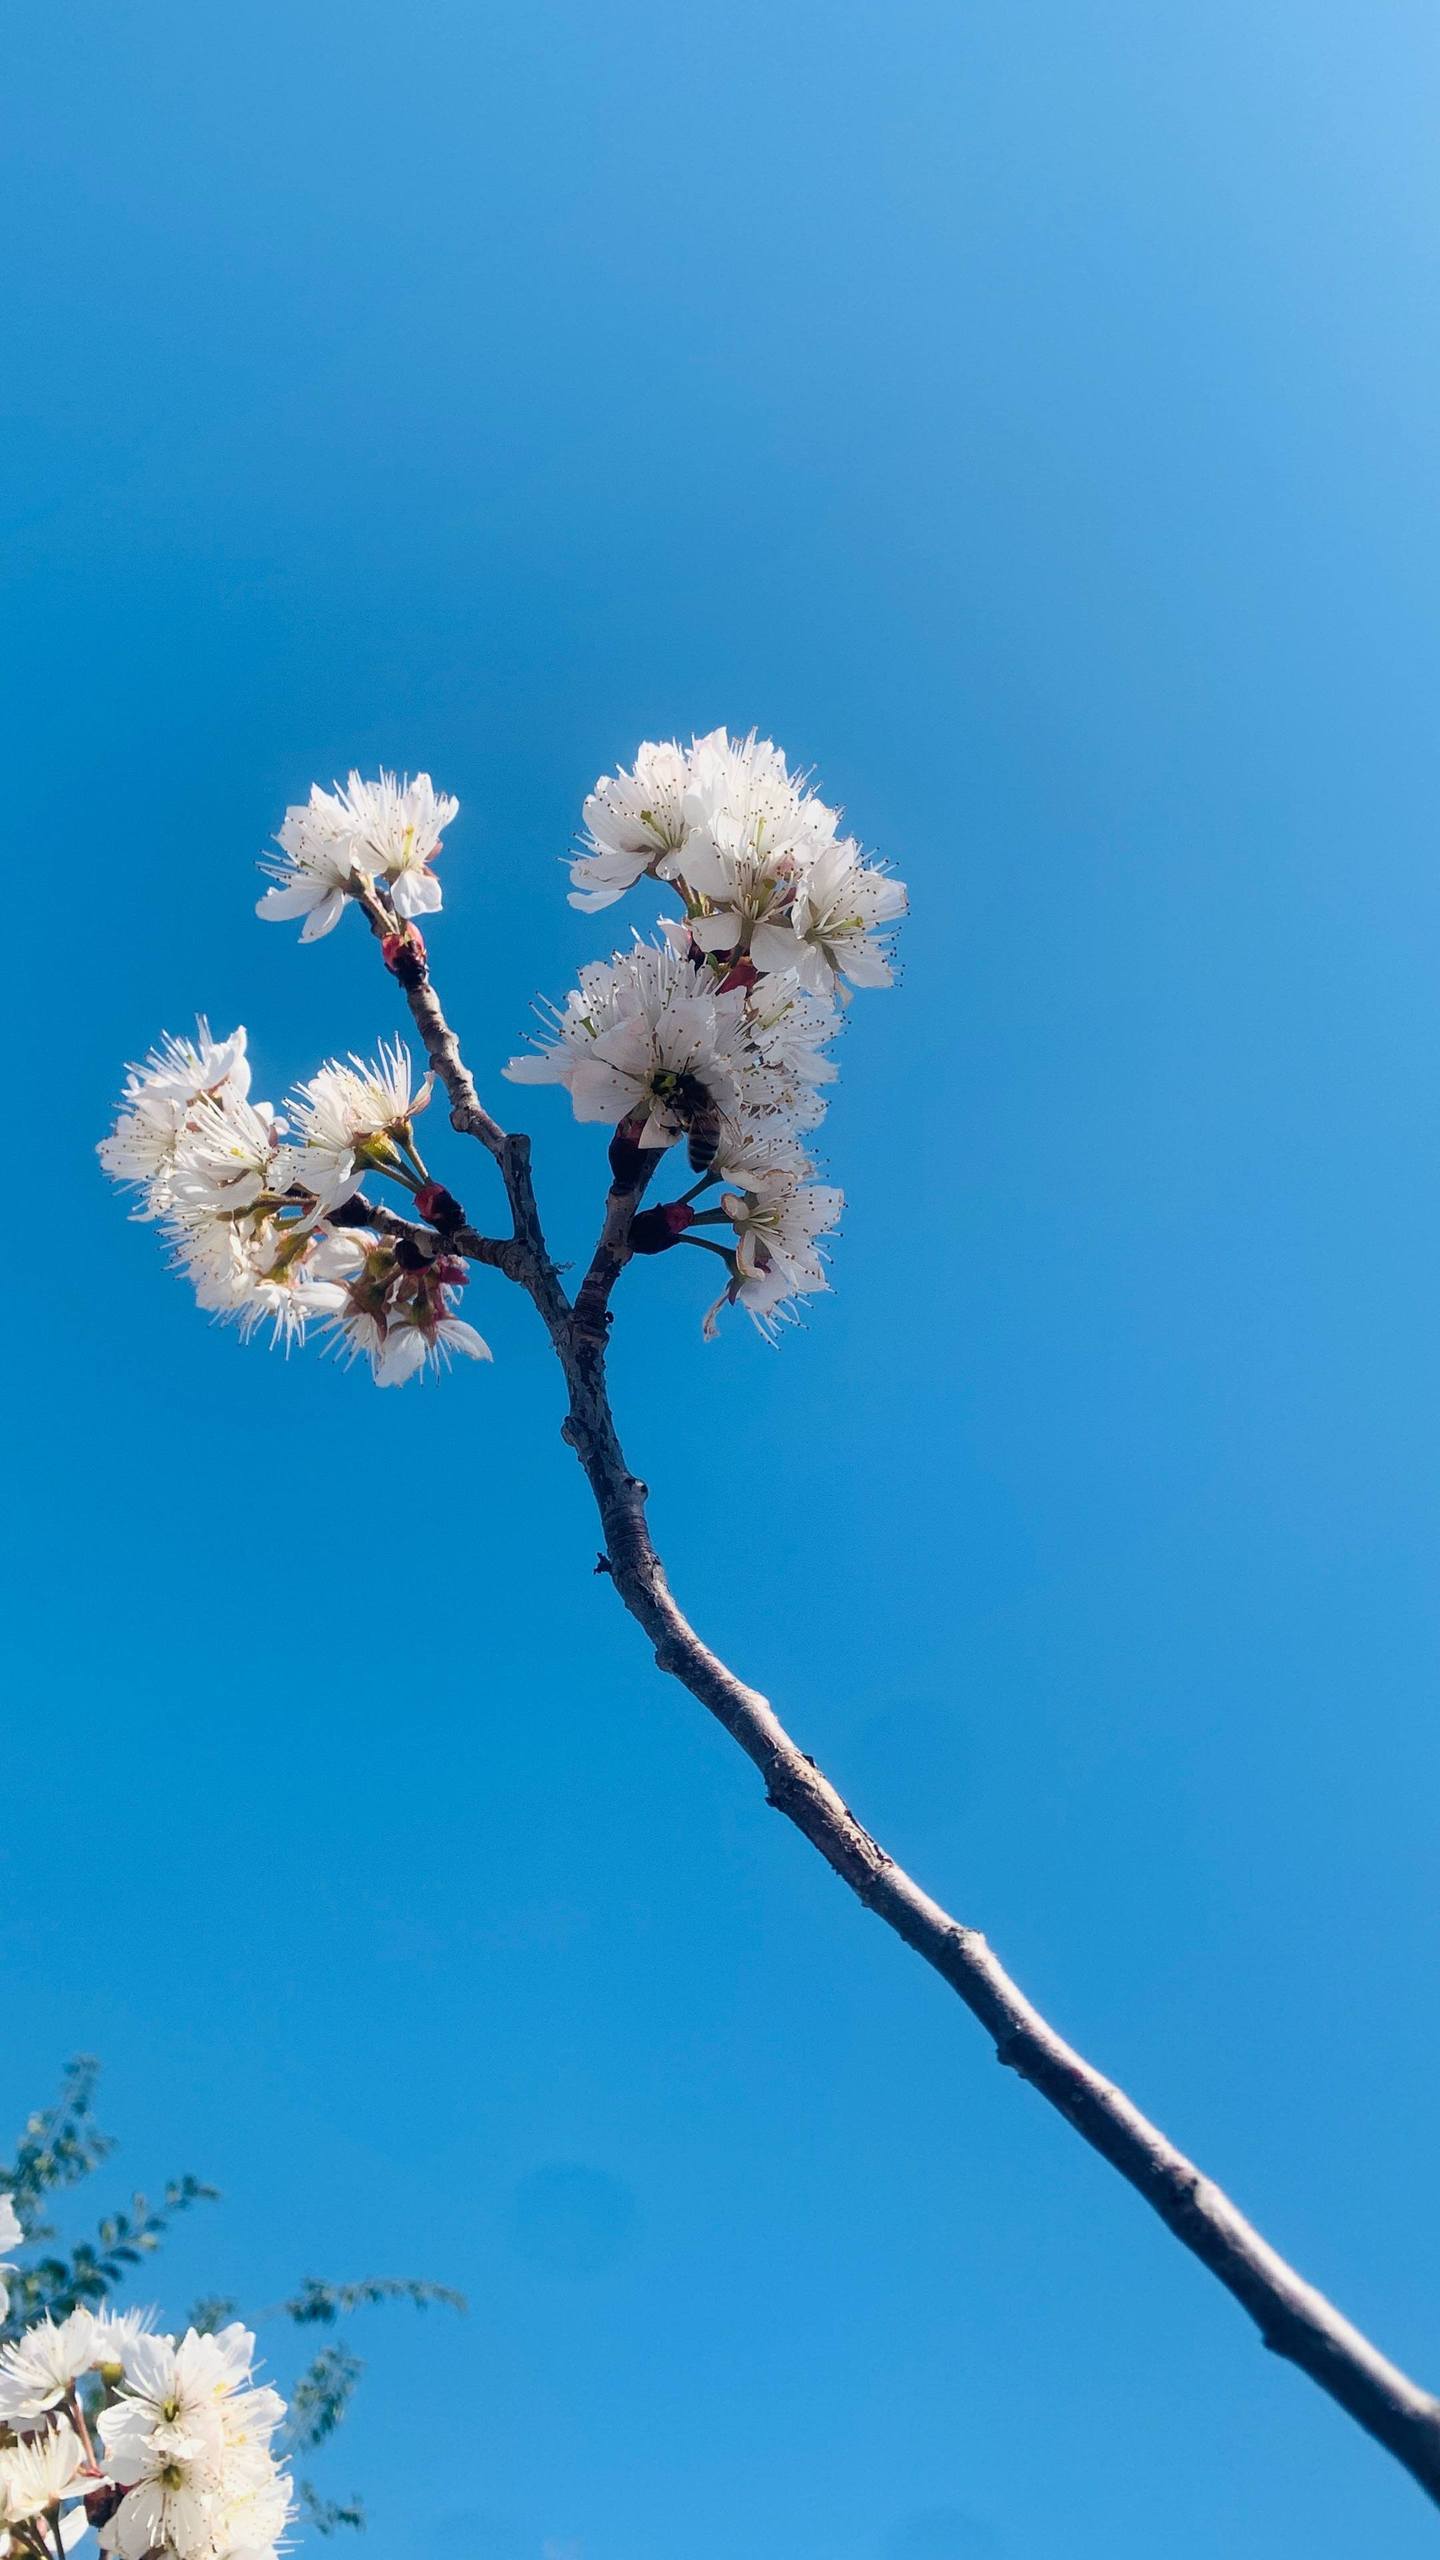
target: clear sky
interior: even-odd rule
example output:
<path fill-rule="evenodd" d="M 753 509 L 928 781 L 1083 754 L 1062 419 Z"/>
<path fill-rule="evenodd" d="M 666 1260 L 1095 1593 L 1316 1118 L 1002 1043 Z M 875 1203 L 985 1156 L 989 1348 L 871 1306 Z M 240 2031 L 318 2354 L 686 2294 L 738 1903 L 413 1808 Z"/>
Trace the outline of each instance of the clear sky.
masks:
<path fill-rule="evenodd" d="M 850 1198 L 833 1295 L 782 1349 L 697 1335 L 709 1272 L 682 1254 L 626 1280 L 617 1393 L 679 1590 L 901 1857 L 996 1944 L 1030 1990 L 1401 2362 L 1440 2381 L 1435 1874 L 1440 1181 L 1438 29 L 1421 0 L 891 0 L 891 6 L 474 0 L 13 0 L 8 16 L 6 539 L 14 1480 L 0 2103 L 15 2122 L 76 2047 L 101 2053 L 126 2174 L 207 2173 L 227 2202 L 175 2255 L 168 2299 L 380 2267 L 463 2285 L 469 2318 L 374 2322 L 372 2375 L 329 2485 L 367 2487 L 381 2560 L 1344 2560 L 1434 2547 L 1420 2494 L 1290 2370 L 764 1805 L 734 1748 L 660 1678 L 607 1587 L 534 1320 L 483 1274 L 470 1295 L 496 1364 L 401 1396 L 207 1329 L 92 1159 L 122 1062 L 197 1010 L 249 1023 L 263 1091 L 396 1027 L 396 1001 L 353 919 L 317 950 L 253 921 L 254 860 L 287 801 L 353 763 L 425 766 L 459 797 L 434 965 L 486 1076 L 608 931 L 565 907 L 560 863 L 591 780 L 648 734 L 757 723 L 818 774 L 914 891 L 904 989 L 856 1003 L 830 1154 Z M 595 1225 L 604 1151 L 545 1093 L 524 1097 L 556 1242 L 578 1255 Z"/>

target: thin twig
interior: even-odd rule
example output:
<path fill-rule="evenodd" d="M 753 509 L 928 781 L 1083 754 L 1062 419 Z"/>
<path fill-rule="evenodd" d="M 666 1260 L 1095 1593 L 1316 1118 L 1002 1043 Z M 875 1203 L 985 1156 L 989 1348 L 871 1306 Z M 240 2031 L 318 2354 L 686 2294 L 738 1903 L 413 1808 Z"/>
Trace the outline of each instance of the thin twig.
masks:
<path fill-rule="evenodd" d="M 461 1133 L 475 1138 L 498 1163 L 511 1210 L 515 1253 L 511 1276 L 523 1281 L 551 1331 L 569 1318 L 570 1308 L 546 1247 L 531 1177 L 529 1139 L 518 1132 L 506 1132 L 485 1107 L 430 979 L 424 947 L 408 935 L 389 960 L 429 1060 L 451 1101 L 451 1123 Z M 403 932 L 394 913 L 373 886 L 357 879 L 351 891 L 383 948 Z"/>
<path fill-rule="evenodd" d="M 327 1213 L 330 1225 L 347 1229 L 368 1229 L 391 1240 L 408 1242 L 430 1258 L 449 1253 L 500 1270 L 513 1279 L 523 1279 L 523 1258 L 512 1239 L 487 1237 L 465 1225 L 443 1234 L 430 1225 L 411 1221 L 358 1193 Z"/>
<path fill-rule="evenodd" d="M 357 876 L 350 893 L 363 910 L 378 942 L 398 945 L 389 964 L 402 987 L 429 1062 L 451 1102 L 451 1123 L 460 1133 L 475 1137 L 498 1161 L 502 1152 L 505 1134 L 484 1107 L 460 1055 L 459 1046 L 431 989 L 423 948 L 375 888 Z"/>
<path fill-rule="evenodd" d="M 591 1485 L 606 1543 L 602 1564 L 653 1646 L 656 1661 L 715 1717 L 760 1772 L 768 1802 L 787 1817 L 858 1897 L 946 1981 L 991 2036 L 1000 2062 L 1018 2073 L 1143 2197 L 1182 2245 L 1217 2277 L 1255 2321 L 1266 2346 L 1301 2369 L 1402 2464 L 1432 2500 L 1440 2505 L 1440 2403 L 1406 2376 L 1270 2246 L 1227 2197 L 1127 2097 L 1059 2036 L 1011 1979 L 982 1936 L 947 1913 L 887 1854 L 781 1724 L 766 1698 L 743 1682 L 704 1644 L 672 1595 L 646 1519 L 647 1488 L 625 1462 L 604 1373 L 610 1294 L 629 1256 L 629 1227 L 650 1171 L 610 1190 L 600 1240 L 572 1308 L 549 1254 L 530 1177 L 528 1139 L 502 1132 L 481 1105 L 427 974 L 420 988 L 404 987 L 417 1025 L 449 1093 L 472 1097 L 451 1116 L 498 1156 L 516 1230 L 506 1260 L 488 1239 L 471 1239 L 526 1289 L 541 1315 L 565 1375 L 569 1406 L 563 1430 Z"/>
<path fill-rule="evenodd" d="M 578 1291 L 574 1306 L 574 1330 L 577 1341 L 594 1353 L 603 1350 L 610 1324 L 609 1300 L 621 1272 L 631 1258 L 630 1229 L 643 1194 L 663 1160 L 663 1150 L 636 1151 L 636 1169 L 631 1180 L 616 1179 L 607 1195 L 603 1224 L 591 1262 Z"/>

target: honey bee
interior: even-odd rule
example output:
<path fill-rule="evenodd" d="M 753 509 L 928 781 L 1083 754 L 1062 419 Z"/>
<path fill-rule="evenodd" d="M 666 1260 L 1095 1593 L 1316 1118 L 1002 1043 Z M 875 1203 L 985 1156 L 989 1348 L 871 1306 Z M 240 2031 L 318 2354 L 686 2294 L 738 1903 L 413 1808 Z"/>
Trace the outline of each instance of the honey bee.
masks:
<path fill-rule="evenodd" d="M 684 1072 L 673 1072 L 656 1080 L 664 1101 L 686 1132 L 688 1161 L 697 1174 L 710 1171 L 729 1123 L 705 1085 L 697 1078 Z"/>

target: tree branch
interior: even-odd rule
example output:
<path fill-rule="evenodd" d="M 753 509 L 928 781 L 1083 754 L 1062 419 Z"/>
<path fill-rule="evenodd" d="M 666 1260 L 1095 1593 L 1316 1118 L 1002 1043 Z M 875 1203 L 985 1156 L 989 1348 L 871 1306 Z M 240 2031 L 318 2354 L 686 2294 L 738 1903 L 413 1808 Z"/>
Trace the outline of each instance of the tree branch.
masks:
<path fill-rule="evenodd" d="M 656 1660 L 722 1724 L 762 1775 L 768 1802 L 788 1818 L 859 1898 L 943 1977 L 994 2040 L 998 2060 L 1030 2082 L 1091 2146 L 1125 2177 L 1187 2249 L 1221 2281 L 1256 2322 L 1266 2346 L 1302 2369 L 1402 2463 L 1431 2498 L 1440 2505 L 1440 2403 L 1398 2369 L 1270 2246 L 1224 2194 L 1116 2087 L 1061 2038 L 1013 1982 L 980 1933 L 961 1924 L 930 1897 L 864 1828 L 814 1762 L 799 1749 L 762 1695 L 739 1680 L 700 1638 L 671 1594 L 647 1525 L 646 1488 L 625 1465 L 599 1360 L 577 1341 L 568 1367 L 572 1403 L 564 1432 L 580 1459 L 600 1510 L 610 1574 L 625 1604 L 653 1643 Z"/>
<path fill-rule="evenodd" d="M 387 954 L 387 962 L 402 988 L 428 1060 L 451 1103 L 451 1122 L 458 1132 L 476 1138 L 498 1161 L 503 1153 L 504 1133 L 484 1106 L 462 1058 L 458 1044 L 430 984 L 423 943 L 412 935 L 374 886 L 357 875 L 350 893 L 364 912 L 379 943 L 399 946 Z"/>
<path fill-rule="evenodd" d="M 663 1150 L 636 1151 L 632 1177 L 615 1179 L 607 1195 L 603 1225 L 591 1262 L 575 1298 L 573 1332 L 593 1356 L 603 1352 L 610 1324 L 609 1300 L 620 1275 L 631 1256 L 629 1236 L 635 1214 L 646 1189 L 663 1161 Z"/>
<path fill-rule="evenodd" d="M 499 1165 L 513 1219 L 512 1252 L 501 1266 L 526 1287 L 558 1348 L 558 1331 L 569 1323 L 571 1310 L 546 1244 L 531 1177 L 529 1137 L 505 1131 L 484 1106 L 431 981 L 423 945 L 409 936 L 386 959 L 401 988 L 430 1063 L 450 1099 L 452 1126 L 480 1142 Z M 383 948 L 403 932 L 395 915 L 373 884 L 359 880 L 351 891 Z M 498 1261 L 500 1256 L 481 1251 L 472 1258 Z"/>
<path fill-rule="evenodd" d="M 450 1252 L 476 1263 L 499 1269 L 512 1279 L 522 1279 L 522 1259 L 512 1239 L 486 1237 L 465 1225 L 443 1235 L 432 1226 L 407 1219 L 358 1193 L 327 1213 L 328 1224 L 341 1229 L 364 1228 L 392 1240 L 409 1242 L 430 1257 Z"/>
<path fill-rule="evenodd" d="M 569 1405 L 562 1432 L 577 1455 L 598 1506 L 609 1576 L 654 1648 L 656 1662 L 716 1718 L 760 1772 L 768 1802 L 789 1819 L 861 1901 L 942 1977 L 991 2036 L 999 2060 L 1029 2082 L 1087 2143 L 1131 2184 L 1184 2247 L 1215 2275 L 1254 2320 L 1266 2346 L 1304 2372 L 1404 2466 L 1435 2504 L 1440 2505 L 1440 2401 L 1416 2385 L 1273 2249 L 1227 2197 L 1120 2090 L 1059 2036 L 1008 1975 L 983 1936 L 946 1912 L 887 1854 L 785 1729 L 765 1698 L 738 1678 L 698 1635 L 671 1593 L 647 1523 L 647 1488 L 625 1462 L 604 1374 L 610 1296 L 629 1256 L 629 1228 L 653 1165 L 618 1176 L 608 1195 L 600 1240 L 572 1307 L 549 1254 L 530 1177 L 528 1139 L 501 1131 L 481 1105 L 423 964 L 417 985 L 401 981 L 426 1049 L 452 1098 L 454 1125 L 480 1138 L 501 1166 L 516 1228 L 505 1267 L 535 1302 L 565 1375 Z M 377 935 L 395 928 L 374 898 L 365 906 Z M 493 1247 L 474 1258 L 500 1259 Z"/>

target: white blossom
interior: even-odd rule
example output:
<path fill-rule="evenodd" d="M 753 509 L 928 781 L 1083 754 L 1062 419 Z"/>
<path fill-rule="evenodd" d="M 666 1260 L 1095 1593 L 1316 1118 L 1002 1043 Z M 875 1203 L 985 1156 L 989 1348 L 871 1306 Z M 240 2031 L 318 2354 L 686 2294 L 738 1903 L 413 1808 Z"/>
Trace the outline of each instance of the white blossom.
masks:
<path fill-rule="evenodd" d="M 190 1107 L 176 1136 L 168 1186 L 168 1200 L 181 1212 L 231 1213 L 254 1208 L 264 1197 L 283 1197 L 293 1177 L 289 1154 L 281 1145 L 282 1126 L 269 1103 L 254 1104 L 223 1085 L 216 1094 L 203 1096 Z"/>
<path fill-rule="evenodd" d="M 93 2360 L 96 2367 L 105 2371 L 118 2370 L 122 2365 L 125 2354 L 135 2341 L 153 2332 L 157 2314 L 153 2306 L 118 2312 L 106 2307 L 94 2314 Z"/>
<path fill-rule="evenodd" d="M 284 2414 L 284 2403 L 269 2387 L 252 2387 L 254 2335 L 236 2322 L 213 2334 L 189 2330 L 178 2342 L 168 2335 L 142 2334 L 128 2342 L 122 2353 L 123 2380 L 117 2397 L 102 2414 L 101 2425 L 108 2462 L 122 2481 L 140 2476 L 141 2457 L 217 2463 L 227 2440 L 267 2441 Z"/>
<path fill-rule="evenodd" d="M 577 986 L 505 1074 L 516 1083 L 563 1085 L 579 1121 L 619 1128 L 610 1160 L 622 1182 L 632 1146 L 658 1153 L 684 1140 L 697 1182 L 682 1196 L 643 1210 L 635 1251 L 662 1252 L 694 1227 L 729 1225 L 727 1293 L 767 1330 L 826 1282 L 822 1242 L 839 1213 L 841 1194 L 818 1180 L 809 1147 L 837 1072 L 833 1048 L 851 988 L 892 982 L 891 934 L 906 910 L 906 890 L 840 832 L 840 815 L 770 740 L 717 729 L 689 741 L 644 742 L 630 767 L 602 776 L 585 802 L 583 835 L 571 869 L 571 904 L 593 913 L 648 876 L 672 892 L 682 912 L 660 920 L 660 939 L 583 967 Z M 167 1039 L 128 1075 L 118 1121 L 99 1149 L 107 1173 L 139 1189 L 203 1307 L 248 1337 L 262 1328 L 287 1349 L 320 1323 L 329 1341 L 390 1386 L 461 1357 L 489 1359 L 484 1338 L 456 1312 L 466 1264 L 447 1246 L 464 1216 L 431 1179 L 416 1149 L 413 1122 L 432 1096 L 403 1043 L 382 1044 L 375 1059 L 331 1058 L 297 1088 L 286 1121 L 252 1097 L 244 1030 L 216 1043 L 202 1019 L 195 1042 Z M 302 918 L 304 940 L 329 931 L 352 895 L 401 927 L 441 903 L 432 866 L 457 805 L 421 776 L 351 774 L 286 812 L 260 913 Z M 356 1196 L 374 1171 L 415 1191 L 433 1237 L 406 1235 Z M 416 1004 L 419 980 L 401 965 L 399 933 L 384 950 Z M 694 1206 L 713 1182 L 722 1209 Z"/>
<path fill-rule="evenodd" d="M 291 1106 L 291 1121 L 300 1142 L 293 1161 L 294 1177 L 326 1208 L 353 1194 L 368 1168 L 383 1169 L 398 1162 L 397 1137 L 408 1143 L 412 1119 L 429 1104 L 433 1080 L 429 1074 L 417 1090 L 409 1051 L 399 1042 L 380 1043 L 377 1059 L 366 1062 L 352 1054 L 348 1062 L 329 1061 L 298 1089 Z"/>
<path fill-rule="evenodd" d="M 247 2454 L 231 2448 L 222 2465 L 218 2502 L 216 2560 L 269 2560 L 294 2513 L 289 2480 L 267 2451 Z"/>
<path fill-rule="evenodd" d="M 632 769 L 601 777 L 584 804 L 585 848 L 572 862 L 570 905 L 590 913 L 612 904 L 647 873 L 664 874 L 684 843 L 687 831 L 684 803 L 691 776 L 689 758 L 676 742 L 642 744 Z"/>
<path fill-rule="evenodd" d="M 93 2315 L 82 2306 L 58 2324 L 47 2315 L 0 2350 L 0 2420 L 18 2428 L 33 2424 L 67 2397 L 77 2378 L 94 2364 L 95 2321 Z"/>
<path fill-rule="evenodd" d="M 250 1074 L 245 1027 L 239 1027 L 224 1041 L 215 1041 L 204 1016 L 198 1018 L 195 1042 L 166 1035 L 143 1063 L 128 1069 L 121 1107 L 114 1128 L 97 1149 L 103 1169 L 112 1178 L 147 1195 L 142 1215 L 160 1215 L 170 1202 L 170 1176 L 181 1131 L 196 1106 L 206 1099 L 219 1105 L 226 1096 L 242 1103 L 249 1094 Z"/>
<path fill-rule="evenodd" d="M 833 1082 L 839 1072 L 835 1061 L 825 1053 L 827 1044 L 836 1037 L 842 1026 L 840 1015 L 827 994 L 807 992 L 794 970 L 771 976 L 762 976 L 748 992 L 746 1009 L 750 1041 L 760 1059 L 793 1084 L 816 1086 Z"/>
<path fill-rule="evenodd" d="M 665 1148 L 685 1134 L 702 1114 L 733 1120 L 744 1106 L 775 1100 L 779 1083 L 751 1052 L 745 1034 L 743 989 L 720 993 L 712 973 L 679 957 L 671 948 L 638 943 L 630 952 L 584 967 L 550 1038 L 536 1056 L 513 1058 L 503 1072 L 516 1083 L 560 1083 L 568 1089 L 575 1115 L 581 1122 L 637 1122 L 641 1147 Z"/>
<path fill-rule="evenodd" d="M 796 861 L 809 860 L 834 834 L 839 815 L 810 792 L 801 778 L 791 774 L 784 753 L 752 730 L 746 738 L 732 740 L 723 727 L 694 742 L 685 808 L 688 825 L 685 875 L 697 887 L 692 862 L 702 840 L 718 841 L 723 832 L 732 846 L 745 844 L 760 858 L 787 853 Z"/>
<path fill-rule="evenodd" d="M 311 942 L 329 933 L 340 918 L 361 864 L 347 805 L 338 794 L 327 793 L 317 784 L 312 787 L 308 802 L 289 806 L 275 838 L 284 860 L 264 859 L 260 866 L 273 880 L 257 902 L 256 911 L 264 920 L 283 921 L 302 916 L 301 942 Z"/>
<path fill-rule="evenodd" d="M 0 2524 L 11 2526 L 42 2515 L 68 2496 L 80 2495 L 91 2483 L 83 2477 L 85 2457 L 80 2439 L 68 2421 L 63 2421 L 0 2451 Z"/>
<path fill-rule="evenodd" d="M 689 930 L 704 950 L 753 952 L 754 936 L 766 920 L 784 912 L 806 870 L 833 837 L 839 814 L 810 794 L 789 773 L 784 754 L 752 733 L 746 740 L 732 742 L 722 730 L 696 745 L 691 787 L 685 803 L 689 826 L 684 855 L 684 883 L 690 899 Z"/>
<path fill-rule="evenodd" d="M 144 2457 L 144 2465 L 97 2537 L 101 2549 L 118 2551 L 124 2560 L 147 2560 L 147 2555 L 160 2554 L 163 2560 L 216 2560 L 223 2547 L 216 2532 L 222 2521 L 219 2475 L 209 2461 L 157 2455 Z"/>
<path fill-rule="evenodd" d="M 268 1104 L 252 1102 L 230 1071 L 245 1058 L 242 1032 L 224 1054 L 171 1042 L 131 1079 L 148 1079 L 144 1104 L 163 1124 L 163 1163 L 149 1169 L 148 1204 L 162 1219 L 175 1266 L 190 1282 L 201 1307 L 248 1338 L 263 1330 L 288 1351 L 320 1321 L 349 1349 L 366 1351 L 377 1382 L 391 1386 L 458 1356 L 488 1360 L 488 1345 L 453 1309 L 453 1291 L 468 1277 L 462 1260 L 440 1253 L 432 1266 L 411 1272 L 369 1229 L 330 1225 L 330 1212 L 351 1199 L 368 1169 L 424 1173 L 413 1147 L 412 1122 L 430 1101 L 432 1078 L 416 1083 L 413 1062 L 403 1043 L 381 1043 L 375 1059 L 330 1060 L 297 1091 L 292 1128 Z"/>
<path fill-rule="evenodd" d="M 139 2337 L 125 2351 L 122 2389 L 99 2420 L 108 2469 L 126 2494 L 100 2535 L 101 2545 L 131 2560 L 159 2551 L 170 2560 L 233 2560 L 271 2550 L 289 2514 L 288 2484 L 269 2453 L 270 2440 L 285 2413 L 279 2394 L 252 2381 L 253 2335 L 236 2323 L 212 2336 L 189 2331 L 178 2343 L 171 2337 Z"/>
<path fill-rule="evenodd" d="M 427 1268 L 414 1272 L 402 1266 L 388 1242 L 381 1238 L 360 1250 L 339 1292 L 339 1303 L 329 1328 L 336 1348 L 350 1360 L 366 1357 L 377 1385 L 399 1386 L 428 1369 L 443 1370 L 456 1355 L 485 1362 L 493 1356 L 480 1332 L 452 1311 L 458 1264 L 442 1254 Z"/>
<path fill-rule="evenodd" d="M 686 914 L 665 924 L 682 948 L 746 959 L 762 974 L 796 971 L 815 996 L 830 996 L 840 982 L 877 987 L 893 980 L 885 936 L 907 908 L 904 886 L 865 859 L 853 839 L 838 837 L 840 814 L 790 771 L 784 753 L 754 733 L 737 740 L 721 728 L 693 741 L 689 750 L 646 744 L 631 772 L 604 778 L 586 807 L 588 851 L 572 865 L 572 903 L 590 910 L 609 904 L 647 872 L 676 885 Z"/>
<path fill-rule="evenodd" d="M 390 1304 L 382 1318 L 360 1309 L 348 1310 L 337 1319 L 336 1330 L 350 1359 L 363 1356 L 369 1360 L 375 1384 L 383 1388 L 403 1385 L 429 1368 L 441 1371 L 456 1355 L 487 1362 L 494 1356 L 479 1332 L 463 1319 L 404 1301 Z"/>
<path fill-rule="evenodd" d="M 814 1178 L 816 1168 L 803 1142 L 805 1133 L 781 1115 L 762 1115 L 756 1118 L 744 1117 L 724 1131 L 710 1170 L 715 1177 L 734 1188 L 761 1187 L 776 1180 L 798 1185 Z"/>
<path fill-rule="evenodd" d="M 792 1299 L 829 1290 L 819 1239 L 835 1227 L 844 1205 L 844 1193 L 833 1186 L 799 1183 L 774 1175 L 746 1189 L 724 1192 L 721 1205 L 735 1232 L 734 1270 L 730 1286 L 706 1319 L 705 1333 L 713 1334 L 719 1309 L 728 1301 L 743 1305 L 763 1332 L 773 1339 L 775 1320 L 788 1312 Z"/>
<path fill-rule="evenodd" d="M 304 916 L 301 941 L 313 941 L 332 930 L 359 877 L 373 877 L 384 882 L 397 915 L 406 920 L 441 907 L 441 888 L 430 867 L 441 848 L 441 834 L 458 812 L 458 801 L 435 790 L 428 774 L 399 778 L 384 769 L 373 783 L 352 770 L 345 785 L 328 792 L 314 784 L 307 802 L 289 807 L 276 839 L 284 860 L 261 863 L 277 884 L 263 892 L 256 911 L 270 921 Z"/>
<path fill-rule="evenodd" d="M 301 1221 L 284 1222 L 263 1210 L 248 1216 L 200 1212 L 172 1217 L 165 1230 L 176 1247 L 176 1262 L 194 1286 L 198 1305 L 222 1321 L 235 1323 L 245 1341 L 268 1323 L 273 1343 L 287 1348 L 303 1339 L 311 1322 L 334 1315 L 344 1302 L 340 1284 L 360 1247 L 353 1235 L 322 1232 Z"/>
<path fill-rule="evenodd" d="M 737 1234 L 736 1264 L 746 1277 L 765 1269 L 778 1269 L 797 1295 L 829 1288 L 817 1240 L 836 1226 L 844 1204 L 844 1192 L 831 1185 L 796 1185 L 777 1179 L 743 1191 L 727 1191 L 721 1203 Z"/>
<path fill-rule="evenodd" d="M 789 915 L 759 924 L 751 941 L 751 957 L 766 971 L 795 969 L 803 985 L 824 996 L 843 978 L 856 986 L 879 987 L 894 983 L 886 936 L 908 910 L 904 884 L 862 860 L 857 846 L 849 839 L 827 847 L 797 881 Z"/>

